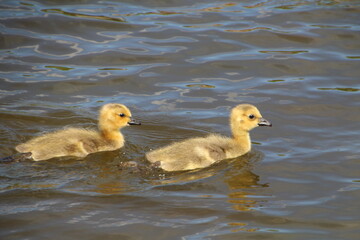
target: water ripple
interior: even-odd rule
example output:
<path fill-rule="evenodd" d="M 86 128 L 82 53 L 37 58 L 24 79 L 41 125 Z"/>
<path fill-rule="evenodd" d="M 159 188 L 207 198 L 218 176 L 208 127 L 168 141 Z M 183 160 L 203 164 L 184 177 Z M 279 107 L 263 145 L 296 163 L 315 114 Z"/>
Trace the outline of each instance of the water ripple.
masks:
<path fill-rule="evenodd" d="M 42 133 L 70 126 L 96 128 L 98 109 L 105 103 L 116 102 L 125 103 L 143 124 L 138 128 L 129 127 L 121 130 L 126 137 L 126 146 L 116 151 L 92 154 L 81 161 L 70 158 L 36 162 L 28 161 L 0 165 L 0 197 L 2 225 L 1 237 L 10 239 L 37 238 L 47 236 L 49 231 L 66 239 L 91 238 L 143 239 L 156 232 L 156 239 L 246 238 L 347 239 L 357 239 L 357 209 L 359 182 L 356 165 L 360 155 L 358 138 L 359 106 L 358 62 L 359 58 L 359 2 L 347 0 L 306 1 L 284 0 L 227 2 L 206 0 L 198 2 L 190 1 L 23 1 L 5 0 L 0 3 L 1 52 L 0 59 L 0 120 L 1 158 L 15 153 L 14 146 Z M 182 139 L 216 133 L 231 136 L 228 117 L 231 108 L 240 103 L 256 104 L 264 117 L 274 123 L 272 128 L 258 128 L 252 131 L 252 152 L 237 159 L 228 160 L 202 170 L 172 173 L 148 170 L 144 172 L 120 168 L 122 162 L 135 161 L 147 167 L 145 152 Z"/>

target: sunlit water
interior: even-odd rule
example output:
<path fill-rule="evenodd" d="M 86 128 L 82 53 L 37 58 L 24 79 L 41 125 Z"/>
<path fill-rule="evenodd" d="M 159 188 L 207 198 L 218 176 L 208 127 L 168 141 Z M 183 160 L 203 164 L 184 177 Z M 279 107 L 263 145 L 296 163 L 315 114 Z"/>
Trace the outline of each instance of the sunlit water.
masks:
<path fill-rule="evenodd" d="M 2 157 L 15 153 L 14 146 L 42 133 L 69 125 L 79 127 L 96 127 L 97 110 L 105 103 L 117 102 L 129 105 L 134 117 L 144 124 L 123 129 L 127 142 L 125 147 L 118 151 L 93 154 L 82 160 L 71 159 L 55 159 L 43 162 L 27 161 L 0 165 L 0 239 L 291 239 L 358 239 L 359 233 L 360 87 L 360 33 L 360 2 L 351 0 L 303 1 L 93 1 L 9 1 L 0 1 L 1 56 L 0 69 L 0 153 Z M 253 150 L 249 154 L 197 171 L 170 173 L 154 170 L 140 172 L 122 168 L 120 163 L 132 160 L 146 166 L 145 152 L 178 140 L 214 132 L 229 135 L 228 114 L 232 107 L 243 102 L 255 104 L 266 118 L 273 122 L 273 128 L 256 128 L 252 133 Z"/>

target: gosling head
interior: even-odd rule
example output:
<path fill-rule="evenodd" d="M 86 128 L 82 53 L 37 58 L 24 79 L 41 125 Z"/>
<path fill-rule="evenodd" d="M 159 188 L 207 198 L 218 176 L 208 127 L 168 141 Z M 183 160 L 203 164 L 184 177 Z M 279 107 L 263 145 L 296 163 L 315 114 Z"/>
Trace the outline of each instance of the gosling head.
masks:
<path fill-rule="evenodd" d="M 255 106 L 248 104 L 240 104 L 232 109 L 231 116 L 231 124 L 233 131 L 237 131 L 241 130 L 247 132 L 258 126 L 266 126 L 271 127 L 272 125 L 268 120 L 264 119 L 259 111 Z"/>
<path fill-rule="evenodd" d="M 99 125 L 100 129 L 108 129 L 115 130 L 119 129 L 128 125 L 141 125 L 141 123 L 133 119 L 130 111 L 125 105 L 114 103 L 110 103 L 105 105 L 100 109 L 99 120 Z"/>

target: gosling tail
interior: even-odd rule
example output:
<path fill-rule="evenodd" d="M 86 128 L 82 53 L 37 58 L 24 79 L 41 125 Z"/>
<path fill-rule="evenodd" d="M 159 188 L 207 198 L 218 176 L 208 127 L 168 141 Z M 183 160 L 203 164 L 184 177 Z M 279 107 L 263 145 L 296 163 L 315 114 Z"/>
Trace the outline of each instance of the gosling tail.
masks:
<path fill-rule="evenodd" d="M 18 162 L 23 161 L 29 159 L 31 159 L 32 154 L 31 152 L 27 152 L 25 153 L 18 153 L 7 157 L 1 158 L 0 159 L 0 163 L 5 163 Z"/>

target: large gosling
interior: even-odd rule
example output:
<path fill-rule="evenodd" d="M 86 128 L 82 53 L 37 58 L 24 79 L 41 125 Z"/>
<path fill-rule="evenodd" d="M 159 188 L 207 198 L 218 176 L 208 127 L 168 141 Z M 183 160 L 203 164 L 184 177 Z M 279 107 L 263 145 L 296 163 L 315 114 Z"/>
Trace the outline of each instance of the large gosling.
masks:
<path fill-rule="evenodd" d="M 150 162 L 159 164 L 161 168 L 167 171 L 175 171 L 188 170 L 207 167 L 214 163 L 224 159 L 234 158 L 245 154 L 251 150 L 251 144 L 249 131 L 258 126 L 273 126 L 270 122 L 263 118 L 259 111 L 255 106 L 248 104 L 240 104 L 232 109 L 230 119 L 230 124 L 233 137 L 231 138 L 225 137 L 220 135 L 212 134 L 206 137 L 191 138 L 180 142 L 173 143 L 167 146 L 146 153 L 146 157 Z"/>
<path fill-rule="evenodd" d="M 130 125 L 139 125 L 142 123 L 133 120 L 130 110 L 124 105 L 115 103 L 111 103 L 103 106 L 100 111 L 98 122 L 98 131 L 79 128 L 65 128 L 65 129 L 49 133 L 34 138 L 25 143 L 16 146 L 16 150 L 21 153 L 30 153 L 33 160 L 37 161 L 46 160 L 51 158 L 67 156 L 72 156 L 82 158 L 91 153 L 103 151 L 111 151 L 121 148 L 124 144 L 124 138 L 120 131 L 121 128 Z"/>

